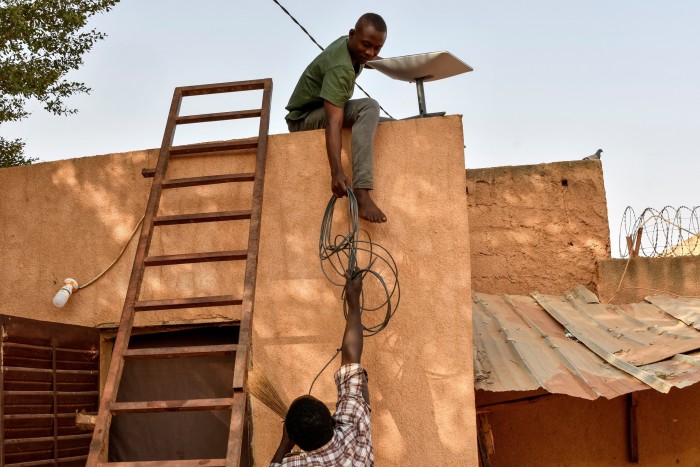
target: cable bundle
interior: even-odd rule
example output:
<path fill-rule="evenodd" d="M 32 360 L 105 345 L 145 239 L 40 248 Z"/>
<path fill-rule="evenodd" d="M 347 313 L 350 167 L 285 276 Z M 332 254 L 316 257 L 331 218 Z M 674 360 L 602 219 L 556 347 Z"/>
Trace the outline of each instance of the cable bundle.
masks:
<path fill-rule="evenodd" d="M 367 325 L 363 322 L 364 336 L 372 336 L 385 328 L 398 307 L 400 299 L 400 289 L 397 266 L 391 254 L 382 246 L 372 241 L 368 233 L 363 229 L 359 229 L 357 200 L 352 190 L 347 188 L 348 206 L 348 233 L 344 235 L 339 234 L 333 235 L 332 230 L 335 205 L 337 197 L 333 194 L 326 208 L 322 222 L 319 245 L 319 255 L 321 268 L 325 276 L 332 284 L 345 287 L 345 273 L 353 277 L 362 274 L 364 284 L 368 274 L 376 279 L 385 298 L 379 305 L 371 306 L 365 298 L 368 289 L 364 286 L 360 302 L 360 306 L 362 313 L 384 310 L 383 320 L 377 324 Z M 347 319 L 347 305 L 345 299 L 345 290 L 343 290 L 343 312 Z M 362 257 L 367 257 L 366 264 L 358 266 L 358 253 Z M 381 266 L 386 270 L 388 283 L 394 285 L 388 285 L 386 280 L 378 270 Z M 367 239 L 361 239 L 361 233 Z"/>

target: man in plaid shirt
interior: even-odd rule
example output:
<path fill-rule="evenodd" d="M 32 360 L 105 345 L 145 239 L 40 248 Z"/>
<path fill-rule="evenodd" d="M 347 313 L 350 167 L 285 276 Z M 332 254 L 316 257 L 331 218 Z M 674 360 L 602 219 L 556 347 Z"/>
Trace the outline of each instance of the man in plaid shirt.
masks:
<path fill-rule="evenodd" d="M 362 290 L 362 275 L 358 274 L 355 278 L 346 277 L 346 287 L 345 291 L 348 312 L 342 347 L 342 360 L 340 369 L 335 373 L 335 380 L 338 391 L 338 398 L 335 415 L 331 416 L 330 411 L 322 402 L 310 395 L 301 396 L 292 403 L 286 415 L 281 442 L 269 467 L 342 466 L 374 466 L 370 422 L 370 411 L 366 372 L 360 363 L 363 346 L 363 334 L 359 301 Z M 291 452 L 295 444 L 303 451 Z"/>

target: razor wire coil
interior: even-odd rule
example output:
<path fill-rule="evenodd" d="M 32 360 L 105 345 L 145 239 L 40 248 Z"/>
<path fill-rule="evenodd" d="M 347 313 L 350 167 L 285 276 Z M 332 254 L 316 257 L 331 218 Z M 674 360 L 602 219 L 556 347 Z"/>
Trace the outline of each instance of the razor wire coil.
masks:
<path fill-rule="evenodd" d="M 667 206 L 660 210 L 646 207 L 638 217 L 633 208 L 628 205 L 623 214 L 620 229 L 618 245 L 620 256 L 624 258 L 631 256 L 630 246 L 639 247 L 638 256 L 653 257 L 694 256 L 700 255 L 700 206 L 689 207 L 685 206 L 675 207 Z"/>

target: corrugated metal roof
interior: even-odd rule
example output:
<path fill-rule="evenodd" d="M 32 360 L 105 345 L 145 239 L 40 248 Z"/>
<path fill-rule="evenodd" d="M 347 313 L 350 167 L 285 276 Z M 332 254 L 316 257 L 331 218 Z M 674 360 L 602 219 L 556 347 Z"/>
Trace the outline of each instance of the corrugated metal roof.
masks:
<path fill-rule="evenodd" d="M 646 302 L 627 305 L 602 305 L 595 295 L 581 286 L 561 297 L 534 293 L 529 296 L 495 295 L 474 293 L 473 321 L 475 388 L 490 391 L 528 391 L 542 388 L 552 393 L 592 399 L 602 396 L 610 398 L 651 387 L 665 393 L 673 387 L 685 387 L 700 381 L 700 299 L 655 296 L 646 298 Z"/>

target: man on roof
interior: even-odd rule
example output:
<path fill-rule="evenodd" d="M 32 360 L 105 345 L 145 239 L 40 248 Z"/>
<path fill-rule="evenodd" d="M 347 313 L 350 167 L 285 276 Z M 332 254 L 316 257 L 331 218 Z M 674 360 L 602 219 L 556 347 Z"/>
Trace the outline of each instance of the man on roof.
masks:
<path fill-rule="evenodd" d="M 290 132 L 311 130 L 325 128 L 326 145 L 331 177 L 331 190 L 338 198 L 346 196 L 346 188 L 350 187 L 350 181 L 344 172 L 341 162 L 341 128 L 352 127 L 352 187 L 357 199 L 359 216 L 368 221 L 376 223 L 386 222 L 387 218 L 371 198 L 370 192 L 373 188 L 374 139 L 379 119 L 379 104 L 371 98 L 351 100 L 356 79 L 368 61 L 377 57 L 386 39 L 387 27 L 380 15 L 367 13 L 360 17 L 354 28 L 331 44 L 311 62 L 300 78 L 286 108 L 290 112 L 285 116 Z"/>
<path fill-rule="evenodd" d="M 335 381 L 338 391 L 338 396 L 335 414 L 331 416 L 330 412 L 324 403 L 310 395 L 301 396 L 292 402 L 285 418 L 282 439 L 269 467 L 340 466 L 369 467 L 374 465 L 370 420 L 369 396 L 367 382 L 367 374 L 360 363 L 363 349 L 363 333 L 359 300 L 362 293 L 362 275 L 358 274 L 354 279 L 346 275 L 346 284 L 345 295 L 348 311 L 343 339 L 341 368 L 335 373 Z M 295 444 L 303 451 L 291 452 Z"/>

